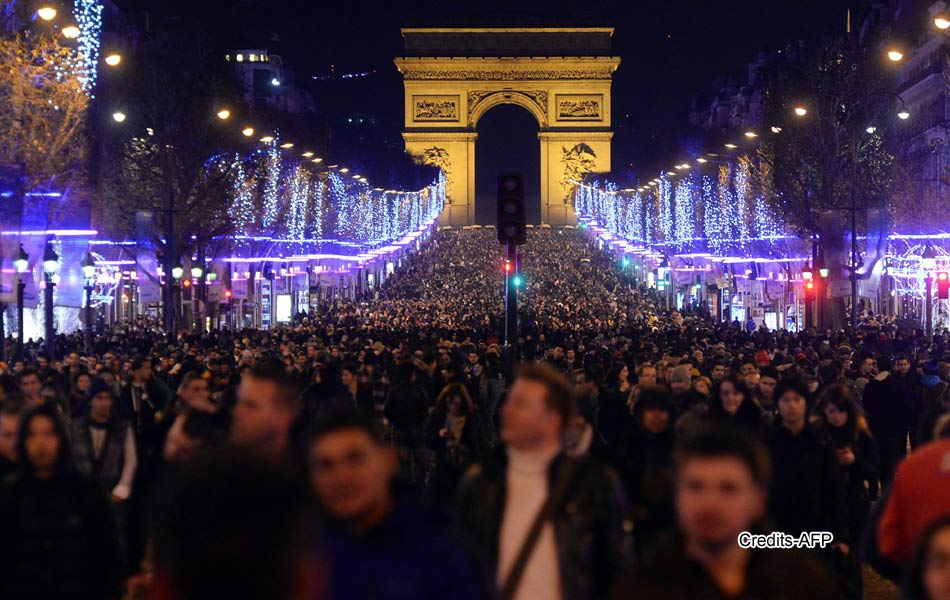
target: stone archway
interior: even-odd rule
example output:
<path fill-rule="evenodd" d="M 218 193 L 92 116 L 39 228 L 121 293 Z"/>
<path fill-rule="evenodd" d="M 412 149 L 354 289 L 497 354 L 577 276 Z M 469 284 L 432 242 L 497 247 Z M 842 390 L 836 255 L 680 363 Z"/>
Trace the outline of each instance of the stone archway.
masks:
<path fill-rule="evenodd" d="M 500 102 L 491 107 L 477 121 L 476 128 L 477 138 L 475 142 L 475 198 L 473 204 L 474 223 L 481 225 L 495 225 L 497 214 L 498 177 L 501 173 L 521 173 L 523 182 L 526 224 L 540 224 L 542 215 L 540 146 L 538 121 L 529 111 L 515 103 Z"/>
<path fill-rule="evenodd" d="M 403 29 L 406 56 L 394 60 L 403 77 L 405 92 L 405 149 L 420 162 L 440 166 L 447 175 L 447 205 L 439 224 L 466 225 L 474 223 L 476 127 L 480 118 L 494 106 L 513 103 L 529 111 L 538 120 L 540 145 L 542 222 L 554 225 L 570 224 L 576 220 L 571 202 L 572 182 L 589 172 L 608 172 L 611 167 L 610 86 L 620 59 L 609 55 L 612 28 L 531 29 Z"/>

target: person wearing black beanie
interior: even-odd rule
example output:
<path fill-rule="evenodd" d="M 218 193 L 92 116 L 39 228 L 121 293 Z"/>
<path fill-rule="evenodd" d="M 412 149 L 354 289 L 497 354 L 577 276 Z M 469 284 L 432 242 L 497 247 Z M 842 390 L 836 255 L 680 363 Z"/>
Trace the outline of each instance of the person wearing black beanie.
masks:
<path fill-rule="evenodd" d="M 633 511 L 637 552 L 641 555 L 648 553 L 654 546 L 661 533 L 671 528 L 674 524 L 673 489 L 674 408 L 670 392 L 663 386 L 646 386 L 641 389 L 633 411 L 634 425 L 624 437 L 621 447 L 621 474 Z"/>

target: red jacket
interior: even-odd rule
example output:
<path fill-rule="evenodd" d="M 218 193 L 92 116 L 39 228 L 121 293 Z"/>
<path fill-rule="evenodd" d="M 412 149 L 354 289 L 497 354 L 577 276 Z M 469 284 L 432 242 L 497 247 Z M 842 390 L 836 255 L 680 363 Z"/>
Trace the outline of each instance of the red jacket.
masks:
<path fill-rule="evenodd" d="M 950 514 L 950 440 L 939 440 L 926 445 L 909 456 L 898 468 L 891 493 L 879 524 L 877 533 L 879 550 L 883 556 L 894 562 L 903 563 L 912 556 L 920 534 L 928 525 L 943 515 Z"/>

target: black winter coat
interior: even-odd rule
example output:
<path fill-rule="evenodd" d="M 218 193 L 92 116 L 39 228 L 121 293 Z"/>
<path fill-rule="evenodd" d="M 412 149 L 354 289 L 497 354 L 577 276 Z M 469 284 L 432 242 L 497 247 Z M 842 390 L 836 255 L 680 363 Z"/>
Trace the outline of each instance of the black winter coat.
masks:
<path fill-rule="evenodd" d="M 390 391 L 384 410 L 384 414 L 393 427 L 396 444 L 402 446 L 415 447 L 422 446 L 424 439 L 424 429 L 429 413 L 429 403 L 427 394 L 422 386 L 412 382 L 404 382 L 393 387 Z"/>
<path fill-rule="evenodd" d="M 846 428 L 836 428 L 826 424 L 825 428 L 835 449 L 850 448 L 856 459 L 850 466 L 839 466 L 845 480 L 846 501 L 849 517 L 849 530 L 853 541 L 858 541 L 863 533 L 870 509 L 870 495 L 877 496 L 880 473 L 880 461 L 877 446 L 874 440 L 866 430 L 858 429 L 857 440 L 848 439 Z"/>
<path fill-rule="evenodd" d="M 835 542 L 849 543 L 849 536 L 844 479 L 830 440 L 818 427 L 807 425 L 798 435 L 794 435 L 778 421 L 770 431 L 769 442 L 773 465 L 773 479 L 770 497 L 770 515 L 776 520 L 777 530 L 796 535 L 804 531 L 827 531 L 833 533 Z"/>
<path fill-rule="evenodd" d="M 0 598 L 73 599 L 88 599 L 107 600 L 120 598 L 122 566 L 118 535 L 109 500 L 99 486 L 90 479 L 76 474 L 68 474 L 45 481 L 22 475 L 15 476 L 0 485 L 0 512 L 4 517 L 3 533 L 0 537 Z"/>
<path fill-rule="evenodd" d="M 674 469 L 673 464 L 674 435 L 671 427 L 663 434 L 654 434 L 638 426 L 622 442 L 621 475 L 629 498 L 636 530 L 637 552 L 642 555 L 661 533 L 671 528 L 675 521 L 673 490 Z"/>
<path fill-rule="evenodd" d="M 913 406 L 906 394 L 905 386 L 892 374 L 888 374 L 884 379 L 873 378 L 866 386 L 863 393 L 863 406 L 873 436 L 881 445 L 887 445 L 891 441 L 903 442 L 911 427 Z"/>
<path fill-rule="evenodd" d="M 568 493 L 554 517 L 563 600 L 583 600 L 606 597 L 608 591 L 621 574 L 632 565 L 632 543 L 633 525 L 628 515 L 627 504 L 620 482 L 613 471 L 588 458 L 580 458 Z M 458 507 L 462 527 L 474 547 L 485 553 L 489 565 L 497 566 L 500 532 L 506 499 L 506 479 L 507 455 L 500 450 L 491 459 L 472 467 L 461 482 Z M 565 459 L 562 454 L 552 462 L 550 469 L 550 488 L 554 488 Z"/>
<path fill-rule="evenodd" d="M 753 549 L 746 567 L 744 589 L 736 596 L 726 595 L 700 564 L 688 558 L 680 538 L 664 540 L 656 553 L 642 566 L 622 579 L 610 596 L 611 600 L 645 599 L 656 600 L 760 600 L 836 599 L 840 597 L 835 581 L 818 561 L 802 552 L 784 549 Z"/>

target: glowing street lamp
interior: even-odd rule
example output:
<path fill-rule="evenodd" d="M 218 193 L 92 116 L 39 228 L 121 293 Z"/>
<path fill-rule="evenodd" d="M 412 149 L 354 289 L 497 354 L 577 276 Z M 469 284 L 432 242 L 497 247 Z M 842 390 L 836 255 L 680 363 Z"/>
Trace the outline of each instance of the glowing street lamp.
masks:
<path fill-rule="evenodd" d="M 68 25 L 63 27 L 61 32 L 64 37 L 68 39 L 76 39 L 80 36 L 81 32 L 78 26 L 72 25 Z"/>
<path fill-rule="evenodd" d="M 922 270 L 928 273 L 934 271 L 936 267 L 936 253 L 933 248 L 928 246 L 927 250 L 922 254 L 921 263 Z"/>
<path fill-rule="evenodd" d="M 808 111 L 805 107 L 801 106 L 797 106 L 793 109 L 796 116 L 802 117 L 807 115 Z"/>
<path fill-rule="evenodd" d="M 88 251 L 81 264 L 81 268 L 84 279 L 90 280 L 94 278 L 96 270 L 95 262 L 91 254 Z"/>
<path fill-rule="evenodd" d="M 57 13 L 57 9 L 49 6 L 45 6 L 38 9 L 36 14 L 41 20 L 46 21 L 51 21 L 56 17 Z"/>
<path fill-rule="evenodd" d="M 84 347 L 86 352 L 91 352 L 92 346 L 92 324 L 93 320 L 92 299 L 92 293 L 94 289 L 94 280 L 96 272 L 96 265 L 91 253 L 87 253 L 81 264 L 82 273 L 85 281 L 84 289 L 85 293 L 85 315 L 83 327 L 84 341 Z"/>
<path fill-rule="evenodd" d="M 938 13 L 934 18 L 934 24 L 937 29 L 944 30 L 950 29 L 950 14 L 946 13 Z"/>
<path fill-rule="evenodd" d="M 231 114 L 230 110 L 226 109 L 222 109 L 217 112 L 217 117 L 221 120 L 227 120 L 231 115 Z"/>
<path fill-rule="evenodd" d="M 173 279 L 179 280 L 183 277 L 184 271 L 183 266 L 179 263 L 174 266 L 171 270 Z"/>
<path fill-rule="evenodd" d="M 904 106 L 898 111 L 897 115 L 901 120 L 905 120 L 909 119 L 910 115 L 910 111 Z"/>
<path fill-rule="evenodd" d="M 201 278 L 203 274 L 203 270 L 201 266 L 193 266 L 191 269 L 192 278 L 197 280 Z"/>
<path fill-rule="evenodd" d="M 112 113 L 112 117 L 115 122 L 119 123 L 123 123 L 126 119 L 127 118 L 126 114 L 120 111 L 119 111 Z"/>
<path fill-rule="evenodd" d="M 242 134 L 246 137 L 250 137 L 254 135 L 254 129 L 251 127 L 246 127 L 242 130 Z"/>
<path fill-rule="evenodd" d="M 59 263 L 59 258 L 51 243 L 47 243 L 44 253 L 43 264 L 44 273 L 51 277 L 58 272 L 60 264 Z"/>
<path fill-rule="evenodd" d="M 54 298 L 55 276 L 60 267 L 59 257 L 53 247 L 52 243 L 47 242 L 44 252 L 43 259 L 43 268 L 45 281 L 44 298 L 45 344 L 47 357 L 51 362 L 54 358 L 54 348 L 53 339 L 55 334 L 54 327 Z"/>
<path fill-rule="evenodd" d="M 23 274 L 27 272 L 29 267 L 28 256 L 21 244 L 16 260 L 15 258 L 14 265 L 15 269 L 18 274 Z"/>
<path fill-rule="evenodd" d="M 24 294 L 26 285 L 24 281 L 24 276 L 29 270 L 29 258 L 21 244 L 16 258 L 14 261 L 14 266 L 18 275 L 17 286 L 17 315 L 18 335 L 16 349 L 16 358 L 22 358 L 23 354 L 24 320 Z"/>
<path fill-rule="evenodd" d="M 121 55 L 117 53 L 111 53 L 104 58 L 104 62 L 111 67 L 116 67 L 121 63 L 122 59 Z"/>
<path fill-rule="evenodd" d="M 904 57 L 904 53 L 896 48 L 888 51 L 887 54 L 888 59 L 894 62 L 900 62 Z"/>

